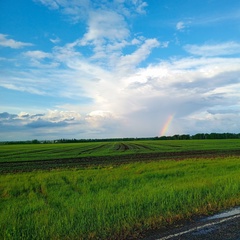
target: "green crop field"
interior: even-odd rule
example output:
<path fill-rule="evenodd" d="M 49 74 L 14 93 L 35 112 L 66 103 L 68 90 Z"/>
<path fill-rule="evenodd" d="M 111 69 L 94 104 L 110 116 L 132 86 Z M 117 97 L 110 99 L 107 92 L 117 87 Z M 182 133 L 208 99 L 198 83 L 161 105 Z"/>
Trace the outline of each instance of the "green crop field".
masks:
<path fill-rule="evenodd" d="M 63 159 L 66 158 L 77 158 L 93 156 L 113 156 L 126 154 L 147 153 L 181 152 L 192 151 L 207 151 L 211 150 L 224 151 L 240 150 L 240 139 L 226 139 L 222 140 L 155 140 L 141 141 L 107 142 L 97 142 L 57 144 L 30 144 L 8 145 L 0 145 L 0 162 L 32 161 L 37 160 Z"/>
<path fill-rule="evenodd" d="M 240 140 L 177 140 L 175 141 L 149 141 L 107 142 L 63 144 L 1 145 L 0 150 L 1 159 L 0 166 L 1 173 L 0 178 L 0 239 L 121 239 L 132 238 L 139 239 L 146 230 L 163 227 L 182 219 L 187 219 L 197 215 L 207 214 L 240 204 L 240 153 Z M 82 164 L 87 161 L 87 165 Z"/>

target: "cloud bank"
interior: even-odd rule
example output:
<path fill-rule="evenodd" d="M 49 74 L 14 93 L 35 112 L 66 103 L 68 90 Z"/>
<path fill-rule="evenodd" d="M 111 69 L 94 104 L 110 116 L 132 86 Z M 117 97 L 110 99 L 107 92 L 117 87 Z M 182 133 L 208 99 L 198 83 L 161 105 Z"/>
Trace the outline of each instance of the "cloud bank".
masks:
<path fill-rule="evenodd" d="M 147 3 L 141 0 L 119 1 L 86 1 L 34 0 L 39 4 L 46 6 L 52 11 L 59 11 L 74 23 L 85 22 L 86 28 L 83 35 L 71 42 L 63 44 L 56 38 L 58 45 L 54 45 L 50 51 L 44 51 L 38 48 L 23 50 L 16 60 L 20 64 L 24 63 L 23 67 L 15 72 L 8 72 L 0 77 L 0 87 L 7 89 L 45 97 L 54 97 L 64 99 L 65 103 L 56 104 L 48 110 L 37 109 L 26 113 L 22 112 L 13 114 L 6 112 L 0 113 L 1 140 L 11 140 L 15 136 L 18 140 L 36 138 L 43 139 L 74 138 L 137 137 L 159 136 L 171 115 L 171 124 L 163 131 L 166 135 L 187 133 L 192 134 L 199 132 L 238 132 L 240 128 L 239 118 L 240 112 L 240 63 L 239 50 L 240 43 L 231 41 L 214 44 L 203 43 L 202 45 L 188 44 L 182 46 L 185 55 L 162 60 L 160 57 L 152 63 L 146 61 L 157 48 L 160 53 L 164 48 L 168 48 L 171 43 L 154 38 L 148 38 L 140 34 L 132 34 L 129 21 L 138 15 L 146 14 Z M 11 39 L 6 35 L 0 34 L 0 45 L 5 47 L 18 48 L 32 46 L 32 43 L 24 43 Z M 180 21 L 175 27 L 179 32 L 185 28 L 184 22 Z"/>

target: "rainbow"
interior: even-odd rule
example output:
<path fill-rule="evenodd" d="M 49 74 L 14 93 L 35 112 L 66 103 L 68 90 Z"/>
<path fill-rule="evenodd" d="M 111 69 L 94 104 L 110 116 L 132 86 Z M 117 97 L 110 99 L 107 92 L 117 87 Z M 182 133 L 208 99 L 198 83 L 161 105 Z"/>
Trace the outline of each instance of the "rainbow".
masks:
<path fill-rule="evenodd" d="M 170 115 L 164 125 L 160 133 L 160 136 L 164 136 L 168 130 L 170 125 L 172 121 L 174 116 L 172 115 Z"/>

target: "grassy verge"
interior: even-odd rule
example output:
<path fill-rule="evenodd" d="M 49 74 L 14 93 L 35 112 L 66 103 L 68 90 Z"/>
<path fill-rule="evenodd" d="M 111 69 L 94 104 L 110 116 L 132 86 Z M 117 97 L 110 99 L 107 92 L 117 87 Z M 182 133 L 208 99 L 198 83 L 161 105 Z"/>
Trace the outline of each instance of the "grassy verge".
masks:
<path fill-rule="evenodd" d="M 233 157 L 223 158 L 176 161 L 165 161 L 127 164 L 115 167 L 109 165 L 103 168 L 78 169 L 43 171 L 39 171 L 27 173 L 7 174 L 0 175 L 0 239 L 123 239 L 129 236 L 137 236 L 141 231 L 165 225 L 183 218 L 187 218 L 197 214 L 204 214 L 221 209 L 240 204 L 240 163 L 239 158 Z"/>

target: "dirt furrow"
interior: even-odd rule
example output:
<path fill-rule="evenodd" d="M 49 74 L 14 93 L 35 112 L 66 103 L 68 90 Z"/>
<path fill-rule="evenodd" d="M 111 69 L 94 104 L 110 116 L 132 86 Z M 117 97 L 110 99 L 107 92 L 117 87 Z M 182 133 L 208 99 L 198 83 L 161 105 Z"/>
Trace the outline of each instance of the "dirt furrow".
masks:
<path fill-rule="evenodd" d="M 21 172 L 37 170 L 49 170 L 57 168 L 70 168 L 77 167 L 82 168 L 92 166 L 98 166 L 110 164 L 113 165 L 125 164 L 125 163 L 145 161 L 169 160 L 182 160 L 190 158 L 208 158 L 212 159 L 217 157 L 236 156 L 240 157 L 240 150 L 230 151 L 224 151 L 220 152 L 211 150 L 212 151 L 199 151 L 177 152 L 168 152 L 154 153 L 124 154 L 112 156 L 96 156 L 88 157 L 68 158 L 48 160 L 25 161 L 7 162 L 0 162 L 0 173 L 17 172 Z"/>

